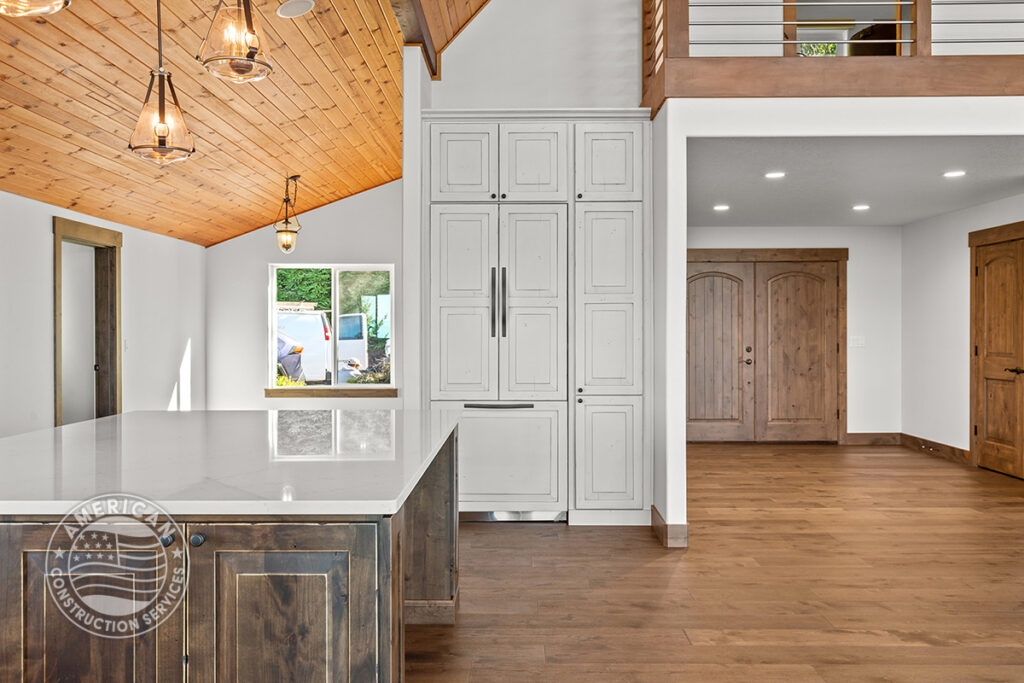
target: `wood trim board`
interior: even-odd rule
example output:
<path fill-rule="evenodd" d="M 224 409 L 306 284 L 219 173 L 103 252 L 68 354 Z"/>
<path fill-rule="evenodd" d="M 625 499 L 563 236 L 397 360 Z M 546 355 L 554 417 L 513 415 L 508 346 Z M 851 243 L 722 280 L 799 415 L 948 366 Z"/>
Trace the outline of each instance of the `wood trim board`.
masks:
<path fill-rule="evenodd" d="M 54 360 L 54 426 L 62 426 L 62 352 L 63 348 L 62 335 L 62 243 L 66 241 L 95 248 L 96 346 L 96 360 L 103 367 L 97 382 L 97 395 L 96 408 L 98 416 L 122 413 L 122 368 L 121 249 L 124 236 L 119 232 L 60 217 L 53 217 L 53 272 L 54 311 L 53 320 Z"/>
<path fill-rule="evenodd" d="M 974 247 L 981 246 L 1003 242 L 1024 239 L 1024 222 L 1015 222 L 1008 224 L 971 232 L 968 235 L 968 247 Z"/>
<path fill-rule="evenodd" d="M 845 445 L 852 446 L 878 446 L 901 445 L 902 434 L 898 433 L 848 433 Z"/>
<path fill-rule="evenodd" d="M 361 388 L 357 389 L 330 387 L 317 388 L 313 387 L 302 387 L 288 388 L 282 387 L 280 388 L 265 388 L 264 393 L 264 398 L 393 398 L 397 398 L 399 393 L 397 388 Z"/>
<path fill-rule="evenodd" d="M 662 545 L 667 548 L 687 548 L 689 544 L 688 524 L 668 524 L 656 506 L 652 504 L 651 509 L 651 525 L 652 531 Z"/>
<path fill-rule="evenodd" d="M 687 249 L 687 261 L 691 263 L 702 262 L 826 262 L 833 261 L 841 262 L 849 260 L 849 252 L 848 248 L 823 249 Z"/>
<path fill-rule="evenodd" d="M 900 436 L 900 445 L 911 449 L 925 452 L 956 463 L 973 466 L 974 462 L 970 453 L 962 449 L 903 433 Z"/>

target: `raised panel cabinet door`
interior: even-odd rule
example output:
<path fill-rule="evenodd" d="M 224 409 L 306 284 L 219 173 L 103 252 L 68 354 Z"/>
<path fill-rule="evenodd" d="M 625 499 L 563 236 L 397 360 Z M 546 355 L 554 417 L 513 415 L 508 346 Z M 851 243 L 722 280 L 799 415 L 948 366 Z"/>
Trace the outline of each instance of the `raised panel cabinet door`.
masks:
<path fill-rule="evenodd" d="M 503 400 L 557 400 L 566 398 L 568 373 L 567 273 L 568 269 L 567 209 L 566 205 L 532 205 L 528 206 L 502 206 L 500 211 L 499 286 L 501 292 L 499 310 L 499 398 Z"/>
<path fill-rule="evenodd" d="M 461 511 L 560 511 L 568 509 L 568 461 L 567 406 L 564 401 L 555 403 L 455 403 L 431 402 L 431 408 L 438 410 L 461 409 L 458 448 L 459 498 Z"/>
<path fill-rule="evenodd" d="M 1015 241 L 979 247 L 976 252 L 977 275 L 975 285 L 975 331 L 978 350 L 978 364 L 976 396 L 976 416 L 978 425 L 977 448 L 979 466 L 1018 477 L 1024 476 L 1024 380 L 1018 370 L 1024 369 L 1024 340 L 1022 334 L 1024 295 L 1024 243 Z"/>
<path fill-rule="evenodd" d="M 78 681 L 100 683 L 115 681 L 182 681 L 183 672 L 185 610 L 181 605 L 155 629 L 135 637 L 109 638 L 92 635 L 70 621 L 58 608 L 47 585 L 46 552 L 54 524 L 0 524 L 0 673 L 0 680 L 33 682 L 56 681 Z"/>
<path fill-rule="evenodd" d="M 634 395 L 642 393 L 643 375 L 643 241 L 642 205 L 635 203 L 579 203 L 576 213 L 575 260 L 576 395 Z"/>
<path fill-rule="evenodd" d="M 642 397 L 589 397 L 578 399 L 576 407 L 576 507 L 582 509 L 641 509 L 643 505 L 643 456 Z"/>
<path fill-rule="evenodd" d="M 577 199 L 587 201 L 642 201 L 644 197 L 643 178 L 643 138 L 644 124 L 639 122 L 624 122 L 620 123 L 582 123 L 576 125 L 575 144 L 576 163 L 575 167 Z"/>
<path fill-rule="evenodd" d="M 754 263 L 689 263 L 688 267 L 687 296 L 687 439 L 691 441 L 754 441 L 755 435 L 754 402 L 755 398 L 754 347 Z"/>
<path fill-rule="evenodd" d="M 431 137 L 431 200 L 437 202 L 467 202 L 496 200 L 498 196 L 498 124 L 435 123 L 430 125 Z"/>
<path fill-rule="evenodd" d="M 499 329 L 498 286 L 498 211 L 496 206 L 448 205 L 432 205 L 431 210 L 431 394 L 433 398 L 474 399 L 493 400 L 498 398 L 498 337 Z"/>
<path fill-rule="evenodd" d="M 499 177 L 500 197 L 501 201 L 569 201 L 568 147 L 569 125 L 562 123 L 548 124 L 532 123 L 501 124 L 499 132 L 499 152 L 500 166 Z"/>
<path fill-rule="evenodd" d="M 838 328 L 838 265 L 834 262 L 809 263 L 759 263 L 755 264 L 756 330 L 755 368 L 757 393 L 755 413 L 755 438 L 759 441 L 838 441 L 838 365 L 839 351 Z"/>
<path fill-rule="evenodd" d="M 378 624 L 378 527 L 373 523 L 305 525 L 283 524 L 189 524 L 188 534 L 204 534 L 204 544 L 190 549 L 191 570 L 188 603 L 188 628 L 189 679 L 203 681 L 245 681 L 249 683 L 328 681 L 372 681 L 387 679 L 388 663 L 379 662 L 378 631 L 390 633 L 390 619 Z"/>

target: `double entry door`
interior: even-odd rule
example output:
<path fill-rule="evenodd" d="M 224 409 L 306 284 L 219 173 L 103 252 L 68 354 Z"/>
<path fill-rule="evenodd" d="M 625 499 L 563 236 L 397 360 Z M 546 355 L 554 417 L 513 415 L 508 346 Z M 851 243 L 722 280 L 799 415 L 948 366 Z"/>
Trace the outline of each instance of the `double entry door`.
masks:
<path fill-rule="evenodd" d="M 488 401 L 507 400 L 553 401 L 567 399 L 567 269 L 567 205 L 433 205 L 431 226 L 432 292 L 432 400 Z"/>
<path fill-rule="evenodd" d="M 691 441 L 837 441 L 839 436 L 839 267 L 837 262 L 692 262 L 688 263 L 687 310 L 687 438 Z"/>

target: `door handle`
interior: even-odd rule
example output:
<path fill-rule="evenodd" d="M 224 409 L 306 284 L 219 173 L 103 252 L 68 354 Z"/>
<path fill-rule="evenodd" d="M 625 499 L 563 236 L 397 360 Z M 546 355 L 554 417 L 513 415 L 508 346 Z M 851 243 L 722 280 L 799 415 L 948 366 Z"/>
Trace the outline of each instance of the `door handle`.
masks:
<path fill-rule="evenodd" d="M 505 410 L 526 409 L 530 409 L 534 408 L 534 404 L 530 403 L 506 404 L 494 404 L 472 403 L 465 403 L 463 408 L 470 409 L 501 409 Z"/>
<path fill-rule="evenodd" d="M 502 297 L 502 320 L 501 324 L 502 328 L 502 338 L 507 337 L 507 324 L 508 300 L 507 267 L 502 267 L 501 281 Z"/>
<path fill-rule="evenodd" d="M 1021 375 L 1024 374 L 1024 368 L 1005 368 L 1004 371 L 1012 373 L 1017 375 Z"/>
<path fill-rule="evenodd" d="M 496 267 L 491 267 L 491 289 L 490 293 L 491 315 L 491 336 L 492 338 L 496 337 L 497 295 L 497 282 Z"/>

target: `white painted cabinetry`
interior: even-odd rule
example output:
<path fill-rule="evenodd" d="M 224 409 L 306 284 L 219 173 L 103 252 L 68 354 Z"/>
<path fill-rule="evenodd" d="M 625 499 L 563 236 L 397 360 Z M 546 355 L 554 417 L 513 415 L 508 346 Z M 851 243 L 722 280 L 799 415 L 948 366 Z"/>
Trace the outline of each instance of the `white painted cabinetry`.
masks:
<path fill-rule="evenodd" d="M 576 199 L 584 201 L 640 201 L 644 200 L 643 171 L 643 124 L 638 122 L 617 122 L 613 123 L 581 123 L 576 125 L 575 142 L 576 154 L 575 173 Z"/>
<path fill-rule="evenodd" d="M 617 395 L 641 394 L 643 383 L 643 213 L 641 203 L 576 203 L 575 279 L 576 323 L 576 377 L 578 394 Z"/>
<path fill-rule="evenodd" d="M 533 119 L 525 114 L 454 117 L 448 112 L 429 122 L 430 262 L 430 395 L 433 407 L 464 410 L 460 430 L 460 511 L 469 512 L 533 513 L 547 519 L 566 512 L 579 523 L 641 523 L 650 504 L 652 443 L 645 430 L 651 416 L 645 412 L 647 325 L 645 290 L 649 283 L 644 155 L 648 124 L 636 117 L 600 114 L 573 121 L 565 114 Z"/>
<path fill-rule="evenodd" d="M 643 440 L 642 397 L 589 397 L 577 399 L 575 424 L 577 457 L 576 478 L 576 507 L 580 509 L 641 509 L 643 504 Z"/>
<path fill-rule="evenodd" d="M 516 511 L 564 511 L 568 505 L 568 414 L 566 401 L 547 403 L 508 403 L 490 404 L 433 402 L 433 407 L 441 410 L 462 409 L 459 429 L 459 482 L 460 510 L 465 512 Z"/>

